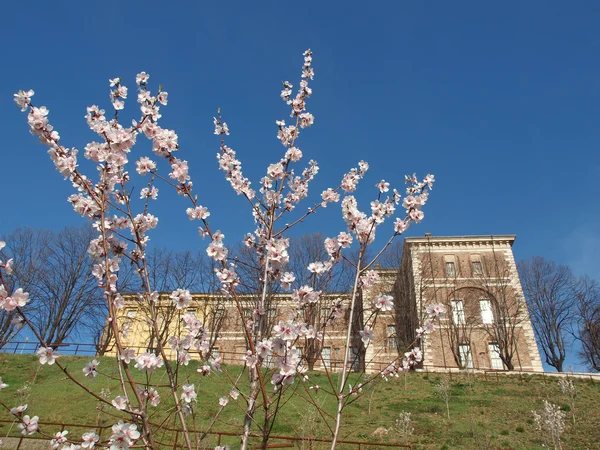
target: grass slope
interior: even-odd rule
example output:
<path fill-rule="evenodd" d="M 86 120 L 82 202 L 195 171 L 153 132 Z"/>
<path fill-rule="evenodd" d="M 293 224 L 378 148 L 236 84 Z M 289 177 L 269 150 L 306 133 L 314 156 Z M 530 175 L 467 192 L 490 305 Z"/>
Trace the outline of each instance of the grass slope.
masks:
<path fill-rule="evenodd" d="M 421 449 L 438 449 L 503 448 L 530 449 L 543 448 L 541 438 L 534 425 L 531 410 L 540 409 L 544 398 L 568 411 L 568 421 L 562 440 L 564 449 L 600 449 L 600 383 L 587 380 L 575 380 L 577 391 L 575 406 L 576 425 L 572 424 L 568 398 L 561 391 L 557 380 L 536 376 L 483 378 L 465 374 L 453 374 L 450 383 L 450 420 L 446 416 L 446 406 L 436 393 L 435 386 L 447 375 L 412 373 L 388 382 L 380 382 L 368 389 L 346 409 L 342 439 L 397 443 L 408 442 Z M 28 414 L 40 416 L 40 421 L 97 425 L 109 425 L 126 416 L 102 405 L 74 384 L 56 366 L 40 366 L 35 356 L 0 354 L 0 376 L 9 387 L 0 391 L 0 400 L 10 407 L 25 403 L 29 404 Z M 285 397 L 273 433 L 281 435 L 330 437 L 327 426 L 312 406 L 302 399 L 309 394 L 296 382 L 297 395 Z M 219 409 L 219 397 L 226 396 L 229 391 L 223 375 L 203 377 L 196 373 L 197 364 L 193 362 L 178 373 L 179 381 L 195 383 L 199 402 L 195 410 L 195 425 L 202 430 Z M 81 370 L 89 358 L 62 357 L 61 361 L 85 384 L 111 399 L 120 394 L 114 360 L 100 357 L 99 371 L 105 375 L 86 380 Z M 222 431 L 240 432 L 243 415 L 243 402 L 241 398 L 237 401 L 230 400 L 213 429 Z M 167 392 L 163 387 L 161 404 L 151 421 L 169 426 L 176 426 Z M 401 411 L 411 413 L 414 435 L 405 438 L 394 427 Z M 315 401 L 332 414 L 335 409 L 333 397 L 310 391 Z M 310 374 L 310 384 L 328 388 L 328 381 L 322 373 Z M 158 371 L 151 376 L 154 383 L 166 383 L 166 374 Z M 8 424 L 2 424 L 0 435 L 14 435 L 16 430 Z M 230 377 L 239 376 L 241 367 L 228 367 Z M 67 427 L 75 437 L 88 430 Z M 236 448 L 237 439 L 232 437 L 222 440 Z M 0 419 L 12 419 L 6 411 L 0 411 Z M 353 373 L 351 383 L 357 385 L 359 375 Z M 47 426 L 46 431 L 53 434 L 59 427 Z M 166 442 L 173 438 L 165 434 L 159 438 Z M 206 446 L 217 445 L 214 438 Z M 141 382 L 146 376 L 137 372 Z M 316 443 L 312 448 L 326 448 Z"/>

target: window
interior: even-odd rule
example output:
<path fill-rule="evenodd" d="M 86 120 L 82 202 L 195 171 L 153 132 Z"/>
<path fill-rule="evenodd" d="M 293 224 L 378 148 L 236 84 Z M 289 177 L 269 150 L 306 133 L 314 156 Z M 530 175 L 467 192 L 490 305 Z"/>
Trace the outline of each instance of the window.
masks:
<path fill-rule="evenodd" d="M 453 321 L 455 325 L 458 325 L 465 324 L 465 317 L 463 301 L 461 300 L 457 300 L 455 301 L 451 301 L 451 304 L 453 316 Z"/>
<path fill-rule="evenodd" d="M 277 309 L 275 308 L 269 308 L 267 312 L 267 316 L 269 320 L 274 320 L 277 315 Z"/>
<path fill-rule="evenodd" d="M 492 312 L 490 300 L 486 299 L 480 300 L 480 304 L 481 316 L 483 324 L 492 324 L 493 322 L 493 312 Z"/>
<path fill-rule="evenodd" d="M 328 370 L 331 366 L 331 347 L 324 347 L 323 346 L 321 355 L 323 363 Z"/>
<path fill-rule="evenodd" d="M 218 320 L 225 318 L 226 312 L 225 308 L 219 308 L 215 310 L 215 319 Z"/>
<path fill-rule="evenodd" d="M 397 349 L 396 338 L 396 326 L 393 324 L 389 325 L 388 324 L 386 328 L 387 340 L 387 344 L 388 350 L 395 350 Z"/>
<path fill-rule="evenodd" d="M 484 274 L 483 273 L 483 269 L 482 264 L 480 260 L 472 260 L 471 262 L 472 272 L 473 276 L 480 275 Z"/>
<path fill-rule="evenodd" d="M 197 310 L 195 309 L 187 309 L 186 312 L 190 314 L 193 314 L 195 317 Z"/>
<path fill-rule="evenodd" d="M 455 257 L 454 255 L 446 255 L 444 256 L 445 268 L 445 273 L 447 277 L 455 277 L 457 274 L 456 270 Z"/>
<path fill-rule="evenodd" d="M 456 276 L 456 272 L 455 263 L 452 261 L 447 261 L 445 264 L 446 272 L 446 276 L 451 277 L 452 277 Z"/>
<path fill-rule="evenodd" d="M 321 306 L 321 319 L 323 322 L 327 322 L 330 317 L 331 313 L 331 307 L 327 306 L 323 306 L 322 308 Z"/>
<path fill-rule="evenodd" d="M 252 319 L 254 314 L 253 315 L 254 310 L 250 308 L 244 308 L 243 311 L 244 318 L 247 320 Z"/>
<path fill-rule="evenodd" d="M 500 357 L 500 352 L 499 345 L 493 343 L 488 345 L 488 349 L 490 357 L 491 367 L 493 369 L 500 370 L 504 370 L 504 365 L 502 360 Z"/>
<path fill-rule="evenodd" d="M 460 345 L 459 346 L 459 353 L 461 364 L 463 368 L 472 369 L 473 367 L 473 363 L 471 351 L 470 346 L 469 344 L 462 344 Z"/>
<path fill-rule="evenodd" d="M 137 315 L 137 310 L 135 309 L 128 309 L 127 312 L 127 317 L 130 318 L 135 318 Z"/>

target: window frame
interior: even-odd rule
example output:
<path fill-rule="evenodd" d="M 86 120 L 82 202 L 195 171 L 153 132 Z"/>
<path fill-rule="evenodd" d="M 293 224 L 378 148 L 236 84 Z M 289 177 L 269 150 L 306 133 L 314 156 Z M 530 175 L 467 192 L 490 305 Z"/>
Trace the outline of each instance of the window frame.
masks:
<path fill-rule="evenodd" d="M 463 368 L 468 369 L 474 369 L 474 364 L 471 346 L 472 345 L 465 343 L 459 345 L 459 357 Z"/>
<path fill-rule="evenodd" d="M 466 318 L 464 308 L 464 299 L 457 299 L 455 300 L 451 300 L 452 318 L 454 325 L 466 325 Z M 461 308 L 456 308 L 459 304 Z"/>

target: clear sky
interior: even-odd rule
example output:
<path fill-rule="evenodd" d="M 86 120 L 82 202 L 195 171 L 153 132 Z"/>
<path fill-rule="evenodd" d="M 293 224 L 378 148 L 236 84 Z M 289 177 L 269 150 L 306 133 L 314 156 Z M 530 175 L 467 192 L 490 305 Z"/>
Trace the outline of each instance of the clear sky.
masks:
<path fill-rule="evenodd" d="M 120 76 L 134 94 L 136 72 L 147 71 L 154 89 L 160 82 L 169 93 L 169 105 L 162 108 L 162 127 L 174 128 L 179 135 L 180 157 L 188 160 L 200 202 L 212 211 L 211 226 L 222 230 L 230 243 L 254 228 L 247 206 L 231 191 L 217 167 L 218 139 L 213 134 L 212 118 L 219 106 L 232 132 L 229 141 L 256 186 L 267 165 L 280 159 L 283 149 L 276 137 L 275 119 L 289 119 L 288 107 L 278 98 L 283 79 L 298 84 L 303 50 L 310 47 L 314 53 L 315 80 L 308 108 L 315 116 L 315 125 L 301 134 L 299 145 L 307 158 L 317 159 L 322 169 L 312 187 L 313 195 L 339 182 L 341 175 L 363 158 L 372 166 L 358 196 L 364 209 L 376 194 L 374 184 L 383 178 L 402 189 L 404 174 L 434 172 L 437 181 L 427 206 L 424 223 L 413 228 L 408 235 L 517 234 L 516 259 L 539 255 L 573 266 L 574 270 L 600 279 L 600 250 L 600 155 L 600 3 L 545 1 L 511 2 L 326 1 L 293 3 L 263 1 L 171 2 L 149 0 L 144 2 L 72 2 L 4 1 L 0 37 L 3 61 L 0 77 L 0 120 L 3 140 L 0 163 L 3 190 L 0 234 L 21 226 L 58 228 L 82 222 L 65 201 L 73 190 L 52 167 L 43 147 L 28 133 L 25 117 L 11 101 L 17 89 L 35 89 L 35 105 L 46 105 L 64 144 L 81 149 L 95 137 L 84 122 L 85 107 L 95 103 L 109 110 L 108 79 Z M 187 204 L 163 188 L 155 209 L 161 224 L 151 236 L 153 244 L 177 249 L 206 247 L 185 215 Z M 320 231 L 331 236 L 344 228 L 338 205 L 311 219 L 299 232 Z M 123 114 L 131 119 L 139 114 L 132 94 Z M 137 156 L 148 153 L 148 144 L 142 140 Z"/>

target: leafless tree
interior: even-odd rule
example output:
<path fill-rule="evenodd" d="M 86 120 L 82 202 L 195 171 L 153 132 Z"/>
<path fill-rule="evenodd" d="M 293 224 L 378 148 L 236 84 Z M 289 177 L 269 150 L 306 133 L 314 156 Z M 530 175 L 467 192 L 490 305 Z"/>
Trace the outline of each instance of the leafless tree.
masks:
<path fill-rule="evenodd" d="M 223 296 L 218 293 L 218 285 L 214 273 L 214 261 L 210 259 L 202 251 L 195 254 L 188 250 L 177 252 L 169 249 L 159 248 L 149 251 L 146 257 L 150 284 L 156 292 L 161 293 L 160 298 L 155 307 L 159 320 L 158 335 L 152 328 L 144 326 L 149 321 L 150 313 L 147 303 L 137 302 L 133 295 L 127 297 L 127 301 L 134 302 L 135 317 L 131 317 L 124 319 L 132 326 L 136 323 L 141 324 L 148 332 L 148 339 L 146 343 L 149 349 L 154 349 L 157 341 L 166 342 L 172 333 L 182 333 L 179 321 L 181 311 L 171 307 L 172 303 L 168 297 L 170 293 L 176 289 L 186 289 L 193 293 L 201 293 L 201 296 L 196 296 L 193 306 L 187 309 L 195 310 L 196 316 L 202 318 L 211 335 L 207 336 L 211 346 L 215 344 L 226 316 L 225 300 Z M 105 323 L 95 333 L 98 353 L 103 353 L 110 350 L 109 345 L 114 342 L 109 324 Z M 120 287 L 120 292 L 140 292 L 141 284 L 134 267 L 126 269 L 133 273 L 119 274 L 119 279 L 124 279 L 126 284 Z"/>
<path fill-rule="evenodd" d="M 575 287 L 575 292 L 577 312 L 575 332 L 575 336 L 581 344 L 582 349 L 580 354 L 583 360 L 592 370 L 600 372 L 600 283 L 585 276 L 579 279 Z"/>
<path fill-rule="evenodd" d="M 567 350 L 566 339 L 571 320 L 573 316 L 576 297 L 573 289 L 574 277 L 569 267 L 557 264 L 542 257 L 536 256 L 518 263 L 518 269 L 535 333 L 539 344 L 544 354 L 546 363 L 555 368 L 558 372 L 562 372 Z"/>
<path fill-rule="evenodd" d="M 81 332 L 86 328 L 92 327 L 98 321 L 102 322 L 102 310 L 103 296 L 96 279 L 92 274 L 93 264 L 87 253 L 90 241 L 95 235 L 90 227 L 69 227 L 57 233 L 51 230 L 26 228 L 20 228 L 3 238 L 7 244 L 4 252 L 15 259 L 14 271 L 12 275 L 13 283 L 30 293 L 31 303 L 27 306 L 29 318 L 45 341 L 58 346 L 74 333 Z"/>
<path fill-rule="evenodd" d="M 526 316 L 527 307 L 525 301 L 513 284 L 513 277 L 509 265 L 502 252 L 493 251 L 491 255 L 482 255 L 481 259 L 482 267 L 481 273 L 475 277 L 474 287 L 480 289 L 490 302 L 493 318 L 489 323 L 482 323 L 481 327 L 486 332 L 490 339 L 498 345 L 500 358 L 508 370 L 513 370 L 520 364 L 518 351 L 519 341 L 521 337 L 521 326 Z"/>
<path fill-rule="evenodd" d="M 348 269 L 349 261 L 340 261 L 327 275 L 317 276 L 308 270 L 309 264 L 315 262 L 324 262 L 330 260 L 324 246 L 325 236 L 319 233 L 291 237 L 289 260 L 286 270 L 294 273 L 296 285 L 309 287 L 324 294 L 319 302 L 308 304 L 304 310 L 304 320 L 308 325 L 312 325 L 316 332 L 323 332 L 330 320 L 331 304 L 335 293 L 343 293 L 348 291 L 351 281 Z M 244 293 L 244 304 L 248 317 L 252 317 L 262 328 L 262 334 L 269 334 L 273 326 L 284 317 L 284 306 L 282 302 L 284 292 L 281 288 L 276 276 L 272 276 L 266 288 L 267 294 L 265 298 L 265 310 L 260 317 L 255 317 L 258 303 L 261 299 L 263 286 L 262 282 L 263 274 L 258 273 L 261 263 L 257 258 L 257 254 L 254 250 L 241 246 L 234 250 L 232 258 L 237 264 L 237 271 L 242 283 L 239 291 Z M 303 348 L 303 356 L 311 370 L 321 357 L 323 341 L 314 339 L 306 339 Z M 347 256 L 351 262 L 353 256 Z"/>

